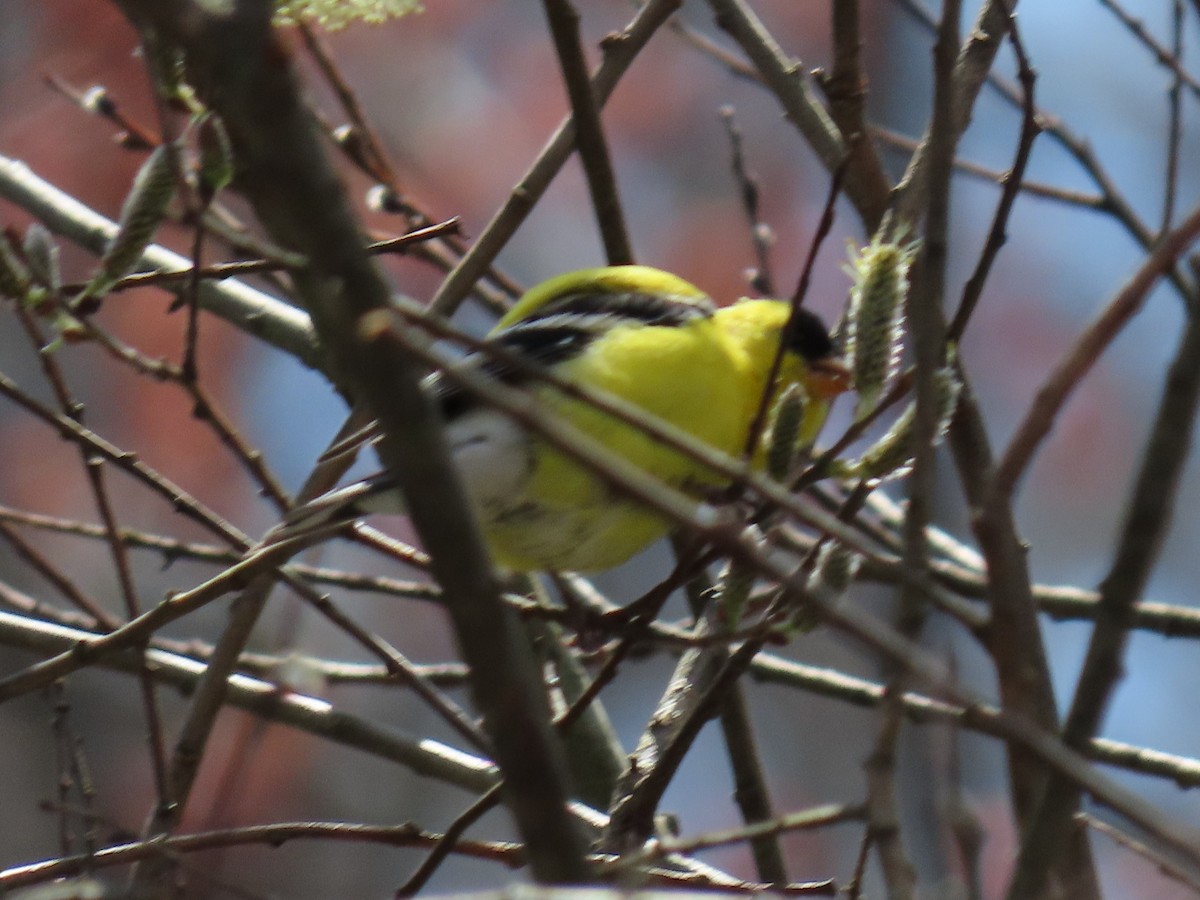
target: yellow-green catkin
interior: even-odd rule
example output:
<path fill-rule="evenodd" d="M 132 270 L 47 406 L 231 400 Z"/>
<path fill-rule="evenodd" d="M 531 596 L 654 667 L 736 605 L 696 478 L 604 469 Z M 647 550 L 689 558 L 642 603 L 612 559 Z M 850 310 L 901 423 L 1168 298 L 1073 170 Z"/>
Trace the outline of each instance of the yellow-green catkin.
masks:
<path fill-rule="evenodd" d="M 228 134 L 220 118 L 212 113 L 205 113 L 196 122 L 196 142 L 198 150 L 197 184 L 201 200 L 206 207 L 218 192 L 228 186 L 234 179 L 234 166 L 233 153 Z"/>
<path fill-rule="evenodd" d="M 187 82 L 185 58 L 181 48 L 164 39 L 158 32 L 147 32 L 144 37 L 142 51 L 159 95 L 177 109 L 198 113 L 202 111 L 202 107 Z"/>
<path fill-rule="evenodd" d="M 825 543 L 818 552 L 815 566 L 807 581 L 810 589 L 825 592 L 829 600 L 839 599 L 849 588 L 857 574 L 862 562 L 862 556 L 839 542 L 831 540 Z"/>
<path fill-rule="evenodd" d="M 10 295 L 19 300 L 25 308 L 47 320 L 55 336 L 41 352 L 51 352 L 64 344 L 87 339 L 86 328 L 55 301 L 62 289 L 59 246 L 44 225 L 35 222 L 28 227 L 21 248 L 22 259 L 4 236 L 0 233 L 0 295 Z"/>
<path fill-rule="evenodd" d="M 339 30 L 355 22 L 376 24 L 411 13 L 422 11 L 423 7 L 419 0 L 290 0 L 276 3 L 276 22 L 282 24 L 293 24 L 301 21 L 319 26 L 330 31 Z"/>
<path fill-rule="evenodd" d="M 47 228 L 36 221 L 27 228 L 22 246 L 25 260 L 35 281 L 51 293 L 57 295 L 62 286 L 59 246 Z"/>
<path fill-rule="evenodd" d="M 833 602 L 840 600 L 850 588 L 858 574 L 858 570 L 863 564 L 863 554 L 855 551 L 838 541 L 831 540 L 824 542 L 817 554 L 817 561 L 809 576 L 809 591 L 822 595 L 822 600 Z"/>
<path fill-rule="evenodd" d="M 871 412 L 898 368 L 903 332 L 904 304 L 908 286 L 907 280 L 916 245 L 887 240 L 877 234 L 871 243 L 857 252 L 852 251 L 846 271 L 853 278 L 846 334 L 846 349 L 852 365 L 857 395 L 856 418 L 860 420 Z"/>
<path fill-rule="evenodd" d="M 159 226 L 165 218 L 176 187 L 175 176 L 171 160 L 171 149 L 166 145 L 160 145 L 150 155 L 140 169 L 122 208 L 117 231 L 102 257 L 100 267 L 75 303 L 102 294 L 136 267 Z"/>
<path fill-rule="evenodd" d="M 800 444 L 801 434 L 804 424 L 804 413 L 808 398 L 807 393 L 801 384 L 793 383 L 783 390 L 771 411 L 769 428 L 766 437 L 767 452 L 766 469 L 771 478 L 781 482 L 786 481 L 790 475 L 798 452 L 803 449 Z"/>
<path fill-rule="evenodd" d="M 723 620 L 727 631 L 735 631 L 741 621 L 752 590 L 757 580 L 753 568 L 733 560 L 722 574 L 715 589 L 714 604 L 716 610 Z"/>
<path fill-rule="evenodd" d="M 91 334 L 82 321 L 59 306 L 46 318 L 54 336 L 46 345 L 40 348 L 40 352 L 44 354 L 51 354 L 56 352 L 66 345 L 82 343 L 91 339 Z"/>
<path fill-rule="evenodd" d="M 16 299 L 25 299 L 32 282 L 29 270 L 21 260 L 5 235 L 0 231 L 0 295 Z"/>
<path fill-rule="evenodd" d="M 912 462 L 912 436 L 916 407 L 914 402 L 909 404 L 885 435 L 865 451 L 860 459 L 841 465 L 838 475 L 863 479 L 882 480 L 898 477 L 908 472 Z M 938 369 L 935 373 L 937 408 L 937 424 L 933 444 L 941 443 L 956 408 L 961 385 L 956 376 L 952 364 Z"/>
<path fill-rule="evenodd" d="M 810 593 L 825 603 L 838 602 L 853 582 L 861 565 L 862 556 L 835 541 L 826 541 L 819 550 L 814 567 L 807 577 L 806 586 Z M 820 618 L 809 604 L 798 604 L 792 612 L 789 630 L 798 633 L 809 633 L 820 624 Z"/>

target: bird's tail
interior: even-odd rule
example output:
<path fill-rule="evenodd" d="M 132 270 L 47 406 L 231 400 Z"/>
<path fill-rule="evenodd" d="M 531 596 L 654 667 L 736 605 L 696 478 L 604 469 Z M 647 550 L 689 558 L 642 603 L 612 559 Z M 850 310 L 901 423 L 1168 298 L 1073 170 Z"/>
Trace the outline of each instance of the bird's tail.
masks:
<path fill-rule="evenodd" d="M 403 514 L 404 510 L 396 480 L 384 471 L 347 486 L 326 493 L 289 511 L 283 521 L 282 534 L 293 534 L 313 528 L 349 521 L 373 513 Z"/>

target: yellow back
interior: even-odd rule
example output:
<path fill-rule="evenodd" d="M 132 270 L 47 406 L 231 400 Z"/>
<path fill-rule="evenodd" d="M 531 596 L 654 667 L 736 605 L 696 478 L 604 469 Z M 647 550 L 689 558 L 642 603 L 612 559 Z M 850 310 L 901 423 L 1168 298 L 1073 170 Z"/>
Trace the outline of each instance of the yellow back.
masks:
<path fill-rule="evenodd" d="M 636 265 L 625 265 L 577 270 L 553 277 L 530 289 L 499 321 L 493 330 L 493 334 L 529 317 L 551 300 L 583 288 L 590 293 L 614 294 L 623 293 L 636 293 L 673 296 L 680 298 L 693 298 L 698 302 L 707 300 L 707 294 L 678 276 L 652 267 Z"/>

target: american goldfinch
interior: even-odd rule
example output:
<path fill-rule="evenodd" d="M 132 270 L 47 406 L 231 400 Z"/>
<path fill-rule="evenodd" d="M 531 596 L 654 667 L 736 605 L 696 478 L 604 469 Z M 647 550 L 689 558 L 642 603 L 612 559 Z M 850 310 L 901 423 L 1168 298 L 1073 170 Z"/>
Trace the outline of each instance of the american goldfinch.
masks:
<path fill-rule="evenodd" d="M 555 277 L 529 290 L 499 322 L 487 340 L 547 368 L 563 380 L 616 396 L 732 457 L 744 452 L 792 306 L 778 300 L 746 299 L 719 309 L 703 291 L 664 270 L 631 265 L 580 270 Z M 667 533 L 671 523 L 618 492 L 602 478 L 436 373 L 425 380 L 443 410 L 449 445 L 496 561 L 514 571 L 553 569 L 596 571 L 617 566 Z M 491 377 L 527 388 L 546 409 L 665 484 L 696 496 L 722 486 L 721 477 L 700 463 L 615 416 L 490 359 L 481 350 L 460 364 L 479 367 Z M 805 419 L 819 424 L 832 397 L 848 387 L 848 375 L 823 324 L 812 314 L 800 309 L 782 359 L 774 390 L 799 383 L 810 397 Z M 325 495 L 293 512 L 288 522 L 307 523 L 374 512 L 403 513 L 402 498 L 386 472 Z"/>

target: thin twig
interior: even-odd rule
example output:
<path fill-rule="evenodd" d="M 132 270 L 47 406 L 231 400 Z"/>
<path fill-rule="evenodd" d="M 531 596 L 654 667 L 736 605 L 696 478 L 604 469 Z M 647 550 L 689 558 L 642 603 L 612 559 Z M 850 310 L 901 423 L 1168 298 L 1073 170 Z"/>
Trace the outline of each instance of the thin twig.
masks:
<path fill-rule="evenodd" d="M 870 857 L 870 852 L 874 844 L 875 832 L 869 827 L 865 827 L 861 837 L 852 874 L 845 888 L 848 900 L 862 900 L 863 894 L 863 884 Z"/>
<path fill-rule="evenodd" d="M 141 606 L 128 557 L 128 548 L 116 537 L 119 529 L 103 468 L 104 462 L 81 444 L 77 444 L 81 464 L 103 527 L 107 546 L 112 559 L 119 589 L 125 605 L 126 616 L 131 619 L 139 615 Z M 144 666 L 139 674 L 139 684 L 146 723 L 148 748 L 158 796 L 161 803 L 168 804 L 162 720 L 152 679 Z M 43 371 L 54 392 L 63 416 L 82 425 L 84 406 L 71 395 L 64 372 L 53 354 L 39 352 L 38 356 Z M 19 308 L 19 317 L 28 336 L 39 351 L 43 345 L 44 340 L 28 309 Z M 98 621 L 104 621 L 109 617 L 103 616 Z"/>
<path fill-rule="evenodd" d="M 50 560 L 5 523 L 0 523 L 0 536 L 20 558 L 44 578 L 73 605 L 87 615 L 90 624 L 97 624 L 109 629 L 117 627 L 119 623 L 117 619 L 105 611 L 96 600 L 89 596 Z"/>
<path fill-rule="evenodd" d="M 575 141 L 573 118 L 568 117 L 557 129 L 537 159 L 514 188 L 509 197 L 484 228 L 475 243 L 441 285 L 430 305 L 432 311 L 442 315 L 451 315 L 509 240 L 569 157 Z M 629 26 L 603 44 L 604 60 L 590 80 L 597 105 L 603 106 L 621 77 L 652 35 L 681 5 L 682 0 L 649 0 L 639 11 Z"/>
<path fill-rule="evenodd" d="M 734 781 L 734 798 L 746 826 L 754 828 L 775 820 L 776 816 L 743 684 L 739 682 L 732 685 L 719 703 L 719 719 L 727 756 Z M 766 882 L 782 884 L 789 880 L 786 859 L 777 834 L 768 830 L 750 836 L 750 847 L 759 879 Z M 686 589 L 689 606 L 694 617 L 699 621 L 716 588 L 702 571 L 687 583 Z M 728 610 L 717 608 L 712 613 L 719 617 L 724 616 Z M 727 569 L 724 577 L 729 578 L 733 570 Z M 723 661 L 728 662 L 728 650 Z"/>
<path fill-rule="evenodd" d="M 1109 212 L 1109 204 L 1102 195 L 1075 190 L 1025 179 L 1017 180 L 1017 190 L 1027 195 L 1099 212 Z M 957 171 L 974 178 L 1007 188 L 1010 183 L 1010 172 L 990 168 L 969 160 L 956 158 L 953 165 Z M 910 154 L 918 148 L 919 144 L 917 140 L 878 125 L 871 125 L 872 134 L 882 143 Z M 1039 117 L 1039 129 L 1042 124 Z"/>
<path fill-rule="evenodd" d="M 731 168 L 738 187 L 742 207 L 747 219 L 756 263 L 750 274 L 749 283 L 752 290 L 761 296 L 775 297 L 774 281 L 771 275 L 770 252 L 774 239 L 770 226 L 760 220 L 758 178 L 747 168 L 744 150 L 744 137 L 737 124 L 733 107 L 727 105 L 718 110 L 730 143 Z"/>
<path fill-rule="evenodd" d="M 440 593 L 435 586 L 425 581 L 403 581 L 385 576 L 379 576 L 303 564 L 293 564 L 288 570 L 306 581 L 335 585 L 348 590 L 367 591 L 413 599 L 436 601 Z M 162 553 L 165 567 L 180 559 L 189 559 L 224 565 L 236 563 L 241 557 L 241 552 L 231 548 L 185 541 L 122 527 L 118 538 L 132 547 Z M 9 522 L 58 533 L 93 539 L 105 537 L 103 529 L 94 524 L 19 510 L 0 505 L 0 522 Z M 429 562 L 420 551 L 389 538 L 389 544 L 402 547 L 404 551 L 399 557 L 407 565 L 426 570 Z"/>
<path fill-rule="evenodd" d="M 230 678 L 225 702 L 272 722 L 278 722 L 348 748 L 354 748 L 471 792 L 482 792 L 496 782 L 494 763 L 431 739 L 412 739 L 371 719 L 340 711 L 327 700 L 300 693 L 274 682 L 239 673 Z M 0 635 L 6 645 L 53 653 L 103 642 L 105 636 L 0 611 Z M 179 689 L 185 695 L 192 693 L 207 664 L 177 652 L 152 648 L 146 653 L 154 677 Z M 107 656 L 99 664 L 108 668 L 135 673 L 141 661 L 137 654 L 119 653 Z"/>
<path fill-rule="evenodd" d="M 1108 837 L 1115 843 L 1151 863 L 1162 874 L 1185 887 L 1193 894 L 1200 895 L 1200 881 L 1175 864 L 1167 857 L 1116 827 L 1090 814 L 1080 812 L 1076 818 L 1091 829 Z"/>
<path fill-rule="evenodd" d="M 788 119 L 796 126 L 827 171 L 831 173 L 847 165 L 848 148 L 847 139 L 819 101 L 801 64 L 787 56 L 750 6 L 742 0 L 709 0 L 717 25 L 735 40 L 762 76 L 764 84 L 774 94 Z M 858 212 L 868 232 L 874 231 L 886 208 L 890 187 L 883 175 L 882 168 L 873 169 L 864 164 L 861 155 L 852 155 L 845 173 L 846 193 Z"/>
<path fill-rule="evenodd" d="M 412 874 L 394 893 L 396 900 L 415 896 L 428 882 L 437 871 L 440 866 L 458 847 L 467 829 L 500 803 L 502 784 L 496 783 L 454 819 L 448 828 L 432 846 L 431 851 Z"/>
<path fill-rule="evenodd" d="M 1079 337 L 1039 390 L 1033 403 L 1014 433 L 997 467 L 993 489 L 999 496 L 1011 496 L 1037 450 L 1053 426 L 1065 402 L 1102 353 L 1141 308 L 1155 282 L 1170 270 L 1174 263 L 1200 235 L 1200 206 L 1163 238 L 1127 282 Z"/>
<path fill-rule="evenodd" d="M 287 352 L 304 365 L 315 367 L 323 362 L 309 316 L 301 310 L 237 281 L 217 283 L 206 280 L 201 287 L 201 299 L 205 308 L 232 323 L 245 332 Z M 116 223 L 82 204 L 75 198 L 35 175 L 23 162 L 0 155 L 0 195 L 29 213 L 53 231 L 99 255 L 118 230 Z M 159 245 L 151 245 L 144 252 L 138 268 L 175 270 L 185 274 L 191 267 L 191 260 Z"/>
<path fill-rule="evenodd" d="M 383 212 L 402 214 L 409 228 L 427 228 L 437 221 L 401 189 L 398 176 L 384 148 L 384 143 L 371 123 L 351 84 L 343 74 L 326 43 L 316 29 L 305 23 L 299 23 L 298 30 L 307 50 L 334 93 L 351 124 L 349 128 L 326 127 L 348 158 L 383 189 L 379 195 L 371 194 L 368 199 L 372 206 Z M 466 251 L 466 244 L 456 230 L 439 235 L 437 241 L 423 244 L 416 252 L 447 272 Z M 498 291 L 475 289 L 493 306 L 504 296 L 519 296 L 520 290 L 510 277 L 491 267 L 483 277 L 497 287 Z"/>
<path fill-rule="evenodd" d="M 947 770 L 937 801 L 939 813 L 954 841 L 958 854 L 965 884 L 965 900 L 984 900 L 983 886 L 982 853 L 987 834 L 983 824 L 971 808 L 964 794 L 962 763 L 962 731 L 952 726 L 944 729 L 937 729 L 935 733 L 944 737 L 948 755 Z"/>
<path fill-rule="evenodd" d="M 376 843 L 397 847 L 428 847 L 436 844 L 442 836 L 422 831 L 414 825 L 386 826 L 371 826 L 340 822 L 285 822 L 176 836 L 160 840 L 120 844 L 98 850 L 94 856 L 67 857 L 17 866 L 0 872 L 0 884 L 7 890 L 77 874 L 90 864 L 98 866 L 125 865 L 158 857 L 165 853 L 173 854 L 205 851 L 225 847 L 258 844 L 275 847 L 297 839 L 335 840 Z M 471 841 L 458 843 L 457 852 L 477 858 L 498 862 L 514 868 L 522 863 L 524 855 L 520 846 L 511 843 Z"/>
<path fill-rule="evenodd" d="M 867 79 L 861 56 L 862 42 L 859 0 L 844 0 L 831 4 L 831 32 L 833 47 L 833 63 L 828 74 L 818 72 L 817 81 L 828 99 L 830 116 L 837 125 L 846 147 L 847 167 L 872 188 L 873 194 L 891 187 L 866 119 Z M 879 224 L 872 214 L 863 219 L 868 233 L 874 233 Z"/>
<path fill-rule="evenodd" d="M 97 792 L 80 736 L 70 725 L 70 705 L 67 699 L 66 685 L 60 682 L 51 687 L 51 691 L 55 699 L 54 728 L 62 782 L 60 794 L 63 804 L 60 814 L 61 829 L 66 832 L 69 811 L 66 804 L 70 791 L 73 787 L 79 794 L 82 814 L 82 841 L 85 858 L 93 857 L 99 846 L 98 823 L 94 813 Z M 91 864 L 85 864 L 85 871 Z M 140 666 L 141 671 L 145 671 L 144 666 Z"/>
<path fill-rule="evenodd" d="M 1015 18 L 1010 24 L 1009 37 L 1018 61 L 1018 77 L 1023 90 L 1022 123 L 1016 154 L 1011 169 L 1001 178 L 1002 192 L 985 245 L 975 269 L 965 285 L 960 303 L 947 332 L 947 340 L 957 343 L 961 339 L 981 295 L 992 266 L 1007 238 L 1007 224 L 1024 179 L 1024 173 L 1036 138 L 1041 130 L 1037 117 L 1034 91 L 1036 75 L 1027 58 Z"/>
<path fill-rule="evenodd" d="M 244 549 L 253 545 L 250 539 L 184 490 L 132 455 L 123 451 L 68 416 L 56 413 L 32 398 L 8 377 L 0 373 L 0 395 L 5 396 L 57 431 L 63 439 L 74 442 L 87 452 L 102 458 L 131 475 L 166 500 L 175 511 L 194 521 L 234 546 Z"/>
<path fill-rule="evenodd" d="M 1070 130 L 1062 119 L 1043 110 L 1038 110 L 1038 119 L 1043 131 L 1071 155 L 1101 193 L 1102 203 L 1099 209 L 1113 216 L 1140 245 L 1149 252 L 1155 247 L 1158 236 L 1139 216 L 1129 201 L 1117 188 L 1114 182 L 1097 158 L 1089 142 L 1079 137 Z M 985 77 L 986 83 L 1016 109 L 1022 109 L 1024 104 L 1022 91 L 989 69 Z M 899 6 L 911 15 L 922 25 L 932 31 L 935 27 L 935 19 L 919 0 L 896 0 Z M 1193 291 L 1190 281 L 1176 267 L 1170 273 L 1171 281 L 1183 297 L 1190 296 Z M 993 0 L 992 14 L 1007 11 L 1006 0 Z"/>
<path fill-rule="evenodd" d="M 116 142 L 125 149 L 142 152 L 150 150 L 160 145 L 161 136 L 151 133 L 147 127 L 126 115 L 108 91 L 103 86 L 94 86 L 86 90 L 79 90 L 57 74 L 47 74 L 42 77 L 45 84 L 70 100 L 83 110 L 106 120 L 117 127 Z"/>
<path fill-rule="evenodd" d="M 960 364 L 955 372 L 962 386 L 949 435 L 955 465 L 969 504 L 976 511 L 971 524 L 987 567 L 986 596 L 990 615 L 985 646 L 996 669 L 1000 695 L 1005 709 L 1027 718 L 1047 730 L 1058 730 L 1058 718 L 1047 655 L 1032 589 L 1027 550 L 1018 532 L 1011 503 L 989 501 L 993 469 L 993 450 L 970 380 Z M 1008 765 L 1011 793 L 1019 821 L 1031 814 L 1042 775 L 1037 760 L 1022 747 L 1008 747 Z"/>
<path fill-rule="evenodd" d="M 626 227 L 615 176 L 599 113 L 599 103 L 590 83 L 579 28 L 579 15 L 569 0 L 542 0 L 545 9 L 570 103 L 575 135 L 575 146 L 582 162 L 592 201 L 593 210 L 604 245 L 608 265 L 630 264 L 635 260 Z"/>
<path fill-rule="evenodd" d="M 642 844 L 653 832 L 653 818 L 664 793 L 704 725 L 717 714 L 720 700 L 746 669 L 761 646 L 761 641 L 750 640 L 731 655 L 720 648 L 692 653 L 681 661 L 636 751 L 612 805 L 611 818 L 605 833 L 604 846 L 619 853 Z M 697 630 L 713 628 L 710 622 L 703 620 L 697 625 Z"/>
<path fill-rule="evenodd" d="M 875 708 L 881 705 L 886 688 L 883 684 L 827 669 L 786 660 L 769 653 L 760 653 L 751 668 L 751 674 L 757 680 L 788 686 L 865 708 Z M 1200 759 L 1182 756 L 1096 737 L 1084 749 L 1087 758 L 1096 762 L 1164 779 L 1185 788 L 1200 787 Z M 909 691 L 902 696 L 906 714 L 919 724 L 944 722 L 970 731 L 1001 737 L 1004 731 L 996 725 L 1004 718 L 1002 712 L 988 703 L 967 708 Z"/>
<path fill-rule="evenodd" d="M 1146 28 L 1143 22 L 1133 16 L 1114 0 L 1098 0 L 1100 6 L 1111 11 L 1118 20 L 1150 53 L 1158 64 L 1171 72 L 1174 80 L 1187 88 L 1195 97 L 1200 97 L 1200 81 L 1187 70 L 1183 62 L 1182 55 L 1163 46 Z"/>
<path fill-rule="evenodd" d="M 928 205 L 925 215 L 926 229 L 914 270 L 906 305 L 915 362 L 916 413 L 911 441 L 913 465 L 909 483 L 909 503 L 903 526 L 905 568 L 914 573 L 928 573 L 927 525 L 932 520 L 936 457 L 933 449 L 937 428 L 937 388 L 934 373 L 944 364 L 946 331 L 943 313 L 949 220 L 950 187 L 958 135 L 953 116 L 955 58 L 958 54 L 961 5 L 957 0 L 946 0 L 933 52 L 934 90 L 932 119 L 927 129 Z M 906 850 L 901 829 L 895 779 L 895 760 L 903 718 L 901 697 L 908 682 L 906 673 L 897 672 L 888 684 L 873 749 L 866 765 L 869 826 L 889 895 L 900 900 L 914 896 L 917 889 L 916 872 Z M 919 640 L 929 608 L 924 593 L 906 585 L 900 591 L 896 622 L 897 630 L 911 640 Z"/>
<path fill-rule="evenodd" d="M 985 0 L 981 7 L 956 60 L 953 78 L 953 95 L 951 101 L 951 125 L 956 141 L 969 124 L 976 99 L 984 83 L 989 79 L 993 63 L 1009 26 L 1011 11 L 1009 0 Z M 929 155 L 933 134 L 928 129 L 896 189 L 891 208 L 898 224 L 914 222 L 923 211 L 927 200 L 928 180 L 933 173 Z M 922 8 L 924 20 L 931 31 L 937 32 L 937 21 Z M 916 6 L 911 0 L 905 6 Z"/>
<path fill-rule="evenodd" d="M 1173 519 L 1174 508 L 1200 402 L 1200 312 L 1191 311 L 1172 364 L 1127 509 L 1116 553 L 1100 590 L 1100 610 L 1064 727 L 1064 741 L 1069 748 L 1083 746 L 1099 729 L 1113 693 L 1122 676 L 1133 605 L 1145 588 Z M 1026 834 L 1008 895 L 1013 900 L 1037 896 L 1058 849 L 1070 828 L 1080 795 L 1078 786 L 1053 775 L 1047 785 L 1032 828 Z"/>
<path fill-rule="evenodd" d="M 1177 70 L 1168 93 L 1168 140 L 1161 229 L 1164 234 L 1170 229 L 1174 216 L 1177 196 L 1180 154 L 1183 136 L 1182 119 L 1183 73 Z M 1183 0 L 1172 0 L 1172 39 L 1171 58 L 1176 61 L 1183 60 L 1184 23 L 1184 11 Z"/>
<path fill-rule="evenodd" d="M 292 506 L 287 493 L 267 465 L 261 453 L 255 449 L 223 411 L 200 381 L 187 377 L 185 365 L 175 365 L 164 359 L 150 358 L 111 335 L 90 317 L 79 322 L 90 338 L 114 358 L 141 374 L 177 385 L 188 394 L 193 417 L 209 426 L 221 444 L 229 450 L 237 462 L 255 483 L 259 492 L 273 503 L 277 511 L 283 512 Z"/>
<path fill-rule="evenodd" d="M 233 277 L 270 272 L 284 271 L 289 267 L 285 261 L 270 259 L 256 259 L 215 264 L 198 268 L 192 265 L 176 269 L 163 269 L 132 274 L 117 281 L 109 290 L 110 294 L 147 286 L 168 286 L 187 282 L 194 278 L 206 281 L 218 281 Z M 366 245 L 366 252 L 373 254 L 402 253 L 414 246 L 458 232 L 462 221 L 457 216 L 439 223 L 422 227 L 397 237 L 372 242 Z M 63 286 L 64 293 L 71 293 L 81 288 L 83 284 L 68 284 Z"/>
<path fill-rule="evenodd" d="M 639 851 L 621 858 L 616 865 L 618 869 L 631 868 L 675 854 L 690 854 L 703 850 L 735 845 L 766 836 L 775 837 L 791 832 L 815 830 L 849 822 L 861 821 L 865 816 L 865 808 L 860 804 L 838 803 L 825 805 L 786 814 L 764 821 L 687 838 L 660 837 L 651 840 Z"/>

